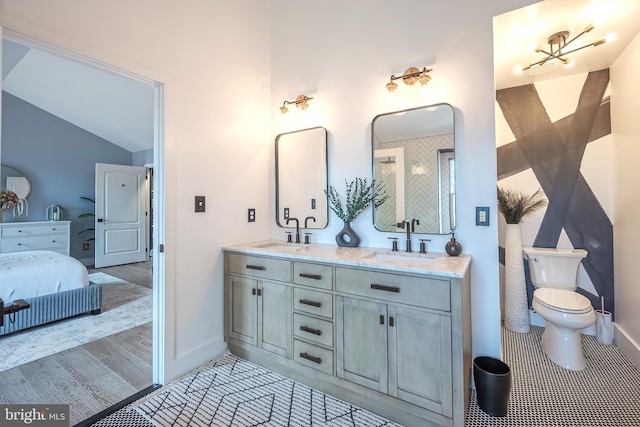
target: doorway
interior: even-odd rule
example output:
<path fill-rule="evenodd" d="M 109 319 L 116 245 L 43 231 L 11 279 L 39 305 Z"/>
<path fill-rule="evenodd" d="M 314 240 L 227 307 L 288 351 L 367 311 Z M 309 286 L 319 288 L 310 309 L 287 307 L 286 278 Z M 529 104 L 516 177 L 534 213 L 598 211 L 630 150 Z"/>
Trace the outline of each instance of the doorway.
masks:
<path fill-rule="evenodd" d="M 76 393 L 80 399 L 75 404 L 79 409 L 75 417 L 72 413 L 72 425 L 123 399 L 114 390 L 135 392 L 153 383 L 161 383 L 163 369 L 161 355 L 163 351 L 163 335 L 164 325 L 158 320 L 163 318 L 161 302 L 164 291 L 164 261 L 157 251 L 153 251 L 155 256 L 145 262 L 112 267 L 111 276 L 132 282 L 136 281 L 145 282 L 142 286 L 152 287 L 152 322 L 137 330 L 130 331 L 127 336 L 112 335 L 113 339 L 120 340 L 123 345 L 117 350 L 97 341 L 87 343 L 93 358 L 108 366 L 116 367 L 119 359 L 122 368 L 132 370 L 129 374 L 112 369 L 108 376 L 124 376 L 135 377 L 134 371 L 142 371 L 142 367 L 132 363 L 126 358 L 127 352 L 126 341 L 133 339 L 151 358 L 151 369 L 147 377 L 134 379 L 125 387 L 119 387 L 116 381 L 110 383 L 104 382 L 91 399 L 86 399 L 86 393 Z M 153 167 L 153 174 L 148 175 L 153 178 L 153 205 L 157 211 L 149 219 L 154 234 L 147 239 L 151 242 L 159 242 L 163 235 L 164 219 L 162 215 L 163 197 L 163 85 L 159 83 L 69 52 L 64 52 L 21 37 L 5 30 L 2 38 L 22 46 L 27 50 L 38 50 L 57 57 L 67 62 L 70 67 L 75 65 L 94 68 L 103 73 L 110 74 L 149 88 L 152 94 L 149 109 L 152 113 L 151 149 L 138 159 L 138 164 Z M 44 397 L 35 398 L 32 392 L 37 386 L 36 382 L 30 388 L 19 389 L 20 381 L 13 384 L 9 381 L 2 381 L 21 402 L 42 402 Z M 30 367 L 28 375 L 34 374 L 33 378 L 57 364 L 65 370 L 74 364 L 57 358 Z M 92 380 L 91 376 L 103 368 L 89 365 L 81 360 L 81 355 L 77 362 L 87 374 L 87 381 Z M 71 393 L 58 396 L 52 395 L 52 399 L 45 399 L 47 403 L 66 403 Z M 34 220 L 39 210 L 34 202 L 29 218 L 24 220 Z M 110 401 L 102 396 L 112 396 L 114 401 Z M 103 407 L 98 408 L 94 406 L 96 401 Z M 66 205 L 71 206 L 74 201 L 68 201 Z M 78 378 L 71 378 L 82 385 Z"/>

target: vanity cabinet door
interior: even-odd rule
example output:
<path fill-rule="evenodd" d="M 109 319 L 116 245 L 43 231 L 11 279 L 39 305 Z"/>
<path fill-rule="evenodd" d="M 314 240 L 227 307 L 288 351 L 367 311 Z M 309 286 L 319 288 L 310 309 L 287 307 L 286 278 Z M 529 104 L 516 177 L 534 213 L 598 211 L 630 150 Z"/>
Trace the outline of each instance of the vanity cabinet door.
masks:
<path fill-rule="evenodd" d="M 389 394 L 400 399 L 450 417 L 452 416 L 452 371 L 451 348 L 451 317 L 438 314 L 390 305 L 388 309 L 389 369 Z"/>
<path fill-rule="evenodd" d="M 229 276 L 229 337 L 250 344 L 279 355 L 287 357 L 291 356 L 292 338 L 291 325 L 292 321 L 291 300 L 291 288 L 287 285 L 271 282 L 266 282 L 239 276 Z"/>
<path fill-rule="evenodd" d="M 291 288 L 286 285 L 270 282 L 262 282 L 260 288 L 260 294 L 258 298 L 258 317 L 259 321 L 258 338 L 258 342 L 260 347 L 266 350 L 279 355 L 289 357 L 291 353 L 292 337 L 292 332 L 291 328 L 292 320 L 292 315 Z"/>
<path fill-rule="evenodd" d="M 240 341 L 254 345 L 258 345 L 257 338 L 257 313 L 256 290 L 258 286 L 257 280 L 243 277 L 233 276 L 229 276 L 228 280 L 229 292 L 229 305 L 228 332 L 229 336 Z"/>
<path fill-rule="evenodd" d="M 337 376 L 387 394 L 388 385 L 387 376 L 387 306 L 383 304 L 340 296 L 337 300 Z"/>

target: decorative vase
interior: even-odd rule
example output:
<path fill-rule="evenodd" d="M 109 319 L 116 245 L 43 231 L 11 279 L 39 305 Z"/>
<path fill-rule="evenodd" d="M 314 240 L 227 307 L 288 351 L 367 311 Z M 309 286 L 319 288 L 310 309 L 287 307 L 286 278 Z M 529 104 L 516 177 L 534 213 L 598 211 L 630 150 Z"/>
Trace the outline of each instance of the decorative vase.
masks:
<path fill-rule="evenodd" d="M 336 241 L 338 245 L 342 247 L 358 247 L 361 241 L 360 237 L 358 235 L 351 227 L 349 222 L 345 222 L 343 228 L 336 236 Z"/>
<path fill-rule="evenodd" d="M 445 245 L 445 249 L 446 253 L 450 256 L 458 256 L 461 254 L 462 250 L 461 244 L 458 242 L 456 240 L 453 233 L 450 241 Z"/>
<path fill-rule="evenodd" d="M 504 303 L 505 308 L 504 321 L 504 326 L 509 330 L 520 333 L 528 333 L 530 329 L 524 268 L 522 250 L 522 238 L 519 224 L 507 224 L 505 240 L 505 251 L 504 290 L 505 294 Z"/>

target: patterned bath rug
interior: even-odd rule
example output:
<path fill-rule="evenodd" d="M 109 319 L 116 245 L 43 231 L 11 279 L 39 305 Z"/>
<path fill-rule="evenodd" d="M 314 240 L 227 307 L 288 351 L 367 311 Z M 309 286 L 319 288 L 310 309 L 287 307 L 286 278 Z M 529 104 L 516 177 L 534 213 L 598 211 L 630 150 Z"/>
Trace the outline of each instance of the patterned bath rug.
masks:
<path fill-rule="evenodd" d="M 162 427 L 188 426 L 241 427 L 255 426 L 274 427 L 306 427 L 310 426 L 325 427 L 403 427 L 360 408 L 325 394 L 235 356 L 231 352 L 227 354 L 135 403 L 132 407 L 155 426 Z"/>

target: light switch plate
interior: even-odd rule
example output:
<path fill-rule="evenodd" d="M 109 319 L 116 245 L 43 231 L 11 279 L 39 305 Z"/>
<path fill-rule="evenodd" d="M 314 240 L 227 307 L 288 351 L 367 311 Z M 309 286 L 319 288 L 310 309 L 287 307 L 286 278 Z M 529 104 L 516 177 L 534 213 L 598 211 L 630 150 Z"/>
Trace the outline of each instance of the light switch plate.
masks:
<path fill-rule="evenodd" d="M 205 212 L 205 196 L 195 196 L 195 211 L 196 213 L 201 212 Z"/>
<path fill-rule="evenodd" d="M 490 225 L 489 216 L 489 207 L 476 207 L 476 226 L 488 226 Z"/>

